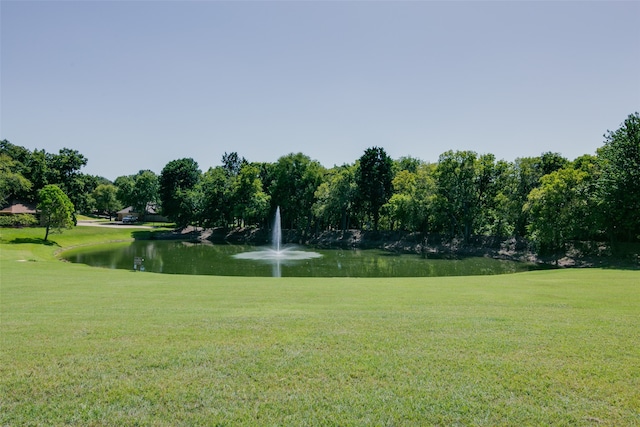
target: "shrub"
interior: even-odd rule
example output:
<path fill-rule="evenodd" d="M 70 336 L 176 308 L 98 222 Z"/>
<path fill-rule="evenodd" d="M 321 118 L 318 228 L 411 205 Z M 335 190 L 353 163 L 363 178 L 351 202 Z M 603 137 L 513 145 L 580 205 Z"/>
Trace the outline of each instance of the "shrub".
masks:
<path fill-rule="evenodd" d="M 0 216 L 0 227 L 27 227 L 34 226 L 38 225 L 38 221 L 34 214 L 17 214 L 15 215 L 4 215 Z"/>

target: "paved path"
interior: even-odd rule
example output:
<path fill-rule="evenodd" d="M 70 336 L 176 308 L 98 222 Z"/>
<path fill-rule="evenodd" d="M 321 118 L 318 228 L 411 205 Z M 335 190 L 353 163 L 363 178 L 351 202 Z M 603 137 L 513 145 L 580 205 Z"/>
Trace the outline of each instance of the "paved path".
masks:
<path fill-rule="evenodd" d="M 78 226 L 92 226 L 96 227 L 119 228 L 132 228 L 153 229 L 153 227 L 149 226 L 136 225 L 128 224 L 123 224 L 122 222 L 118 221 L 105 222 L 89 220 L 78 220 L 77 223 Z"/>

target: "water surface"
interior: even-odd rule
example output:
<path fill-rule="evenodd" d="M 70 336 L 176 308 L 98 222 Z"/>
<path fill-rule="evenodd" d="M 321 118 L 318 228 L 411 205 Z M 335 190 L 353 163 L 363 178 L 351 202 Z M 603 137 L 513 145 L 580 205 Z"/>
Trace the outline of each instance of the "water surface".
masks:
<path fill-rule="evenodd" d="M 223 245 L 177 241 L 136 241 L 131 243 L 121 243 L 74 249 L 63 254 L 66 260 L 77 263 L 82 263 L 97 267 L 134 270 L 134 258 L 142 257 L 145 271 L 172 274 L 212 275 L 223 276 L 294 277 L 417 277 L 503 274 L 531 270 L 534 266 L 526 263 L 478 257 L 458 259 L 424 259 L 418 255 L 408 254 L 395 254 L 376 249 L 364 250 L 343 250 L 339 249 L 323 250 L 313 249 L 321 257 L 299 260 L 263 260 L 237 259 L 234 255 L 245 252 L 259 250 L 255 246 Z"/>

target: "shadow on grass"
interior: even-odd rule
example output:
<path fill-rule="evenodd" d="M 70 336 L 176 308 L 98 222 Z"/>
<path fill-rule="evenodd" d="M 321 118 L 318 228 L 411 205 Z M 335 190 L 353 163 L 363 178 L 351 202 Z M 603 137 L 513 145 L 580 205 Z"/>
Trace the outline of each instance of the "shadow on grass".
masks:
<path fill-rule="evenodd" d="M 11 244 L 39 244 L 49 246 L 60 246 L 57 242 L 50 240 L 45 241 L 44 239 L 40 238 L 16 238 L 8 242 Z"/>
<path fill-rule="evenodd" d="M 603 262 L 599 265 L 594 266 L 605 269 L 628 270 L 633 270 L 640 271 L 640 255 L 635 259 L 613 259 Z"/>
<path fill-rule="evenodd" d="M 582 249 L 586 248 L 588 250 L 579 251 L 575 256 L 575 266 L 581 267 L 594 267 L 606 269 L 625 270 L 640 270 L 640 242 L 618 242 L 612 245 L 600 243 L 595 246 L 589 247 L 588 244 L 577 248 Z"/>
<path fill-rule="evenodd" d="M 192 240 L 198 237 L 200 233 L 199 231 L 188 232 L 178 229 L 173 230 L 163 229 L 158 230 L 136 230 L 131 233 L 132 237 L 136 240 Z"/>

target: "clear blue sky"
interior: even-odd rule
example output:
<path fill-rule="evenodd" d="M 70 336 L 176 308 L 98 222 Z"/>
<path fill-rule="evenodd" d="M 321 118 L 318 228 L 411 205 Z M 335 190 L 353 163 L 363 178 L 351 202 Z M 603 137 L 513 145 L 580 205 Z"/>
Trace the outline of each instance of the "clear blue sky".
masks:
<path fill-rule="evenodd" d="M 184 157 L 194 157 L 203 171 L 219 164 L 223 153 L 235 151 L 250 161 L 274 162 L 287 153 L 302 152 L 328 167 L 356 161 L 368 147 L 382 146 L 393 159 L 408 155 L 432 162 L 445 150 L 469 149 L 507 160 L 554 151 L 570 158 L 595 153 L 608 129 L 615 130 L 628 115 L 640 109 L 640 2 L 530 2 L 508 1 L 486 2 L 368 2 L 68 1 L 0 1 L 1 30 L 0 138 L 18 145 L 55 152 L 64 147 L 78 150 L 90 160 L 82 172 L 110 178 L 150 169 L 158 174 L 169 161 Z"/>

